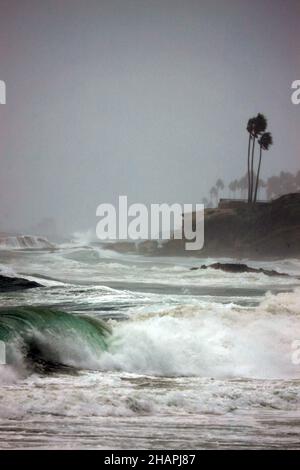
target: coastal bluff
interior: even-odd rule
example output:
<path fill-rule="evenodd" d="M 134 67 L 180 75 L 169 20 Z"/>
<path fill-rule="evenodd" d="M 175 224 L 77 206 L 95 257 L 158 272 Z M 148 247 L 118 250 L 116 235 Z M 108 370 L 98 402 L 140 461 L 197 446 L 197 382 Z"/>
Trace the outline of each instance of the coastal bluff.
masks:
<path fill-rule="evenodd" d="M 258 259 L 300 257 L 300 192 L 282 196 L 266 204 L 243 204 L 221 207 L 205 210 L 205 239 L 203 249 L 199 251 L 199 256 L 246 258 Z M 181 240 L 171 240 L 163 246 L 163 254 L 179 254 L 185 248 Z"/>
<path fill-rule="evenodd" d="M 267 203 L 260 204 L 233 203 L 219 204 L 219 208 L 211 208 L 205 209 L 205 216 L 204 232 L 205 236 L 203 249 L 196 251 L 185 251 L 185 240 L 176 240 L 172 239 L 159 245 L 156 241 L 150 240 L 141 242 L 137 244 L 123 242 L 110 244 L 109 248 L 121 252 L 137 252 L 143 254 L 159 256 L 177 256 L 220 257 L 263 259 L 285 258 L 300 257 L 300 193 L 291 193 L 280 197 Z M 192 213 L 193 221 L 196 214 Z"/>

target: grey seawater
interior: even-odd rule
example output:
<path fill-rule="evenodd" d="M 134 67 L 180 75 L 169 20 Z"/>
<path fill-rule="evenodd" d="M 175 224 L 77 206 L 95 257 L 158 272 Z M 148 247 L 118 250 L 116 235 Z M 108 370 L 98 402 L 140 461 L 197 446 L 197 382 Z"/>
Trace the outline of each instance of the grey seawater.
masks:
<path fill-rule="evenodd" d="M 46 287 L 19 292 L 0 294 L 0 306 L 51 306 L 71 313 L 89 315 L 107 320 L 114 331 L 109 350 L 94 356 L 80 344 L 80 363 L 77 371 L 70 374 L 59 372 L 49 375 L 29 374 L 10 366 L 0 366 L 0 449 L 74 448 L 137 449 L 283 448 L 291 449 L 300 448 L 300 366 L 293 358 L 293 342 L 300 339 L 300 260 L 287 260 L 247 264 L 290 273 L 291 277 L 268 277 L 262 274 L 232 274 L 211 270 L 189 270 L 211 260 L 175 258 L 152 258 L 133 255 L 120 255 L 94 245 L 78 246 L 68 244 L 53 250 L 1 250 L 0 255 L 0 271 L 11 275 L 20 274 L 38 281 Z M 61 344 L 61 356 L 67 353 Z"/>

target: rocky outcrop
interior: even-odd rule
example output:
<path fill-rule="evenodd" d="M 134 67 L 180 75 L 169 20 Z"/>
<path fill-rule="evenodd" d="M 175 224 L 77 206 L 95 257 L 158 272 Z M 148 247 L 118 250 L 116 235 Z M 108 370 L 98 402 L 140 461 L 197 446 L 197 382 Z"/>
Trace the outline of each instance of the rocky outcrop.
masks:
<path fill-rule="evenodd" d="M 41 285 L 36 282 L 21 278 L 13 277 L 11 277 L 0 275 L 0 292 L 18 291 L 19 290 L 35 288 L 37 287 L 41 287 Z"/>
<path fill-rule="evenodd" d="M 225 272 L 234 273 L 260 273 L 264 274 L 268 276 L 289 276 L 288 274 L 275 271 L 276 270 L 269 270 L 262 268 L 252 268 L 245 264 L 235 263 L 221 263 L 213 263 L 209 265 L 203 265 L 200 267 L 193 267 L 189 269 L 194 270 L 202 269 L 202 270 L 210 268 L 212 269 L 221 270 Z"/>

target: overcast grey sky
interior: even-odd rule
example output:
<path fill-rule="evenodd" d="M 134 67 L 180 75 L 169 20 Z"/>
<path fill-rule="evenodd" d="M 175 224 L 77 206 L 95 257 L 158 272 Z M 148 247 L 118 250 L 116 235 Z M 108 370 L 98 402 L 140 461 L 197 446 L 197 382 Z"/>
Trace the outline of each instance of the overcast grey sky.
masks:
<path fill-rule="evenodd" d="M 294 0 L 73 0 L 0 0 L 0 79 L 7 82 L 7 105 L 0 105 L 0 231 L 11 227 L 24 230 L 44 217 L 55 217 L 61 230 L 68 231 L 96 226 L 95 209 L 100 202 L 116 202 L 119 194 L 127 194 L 130 202 L 199 202 L 219 176 L 227 182 L 245 173 L 247 146 L 246 120 L 259 111 L 267 115 L 275 143 L 263 160 L 262 177 L 285 170 L 294 171 L 300 169 L 300 106 L 291 105 L 291 82 L 300 78 L 300 0 Z"/>

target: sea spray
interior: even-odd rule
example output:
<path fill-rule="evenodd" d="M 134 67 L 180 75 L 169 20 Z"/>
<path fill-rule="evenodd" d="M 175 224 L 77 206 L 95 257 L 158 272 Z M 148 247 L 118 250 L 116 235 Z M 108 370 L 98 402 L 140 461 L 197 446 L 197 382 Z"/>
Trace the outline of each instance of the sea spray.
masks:
<path fill-rule="evenodd" d="M 114 370 L 156 376 L 180 377 L 185 376 L 224 378 L 240 377 L 247 378 L 300 378 L 300 369 L 292 361 L 292 343 L 298 339 L 300 329 L 299 288 L 292 293 L 268 294 L 258 307 L 253 308 L 241 307 L 233 304 L 221 305 L 212 304 L 201 310 L 198 305 L 167 307 L 159 312 L 148 307 L 132 316 L 131 320 L 114 324 L 112 346 L 100 357 L 99 368 L 106 370 Z"/>
<path fill-rule="evenodd" d="M 95 367 L 102 352 L 107 349 L 110 329 L 105 322 L 86 316 L 74 315 L 48 307 L 14 307 L 0 309 L 0 340 L 6 344 L 6 361 L 19 367 L 28 367 L 28 361 L 33 368 L 38 364 L 43 366 L 56 365 L 62 365 L 88 369 Z"/>

